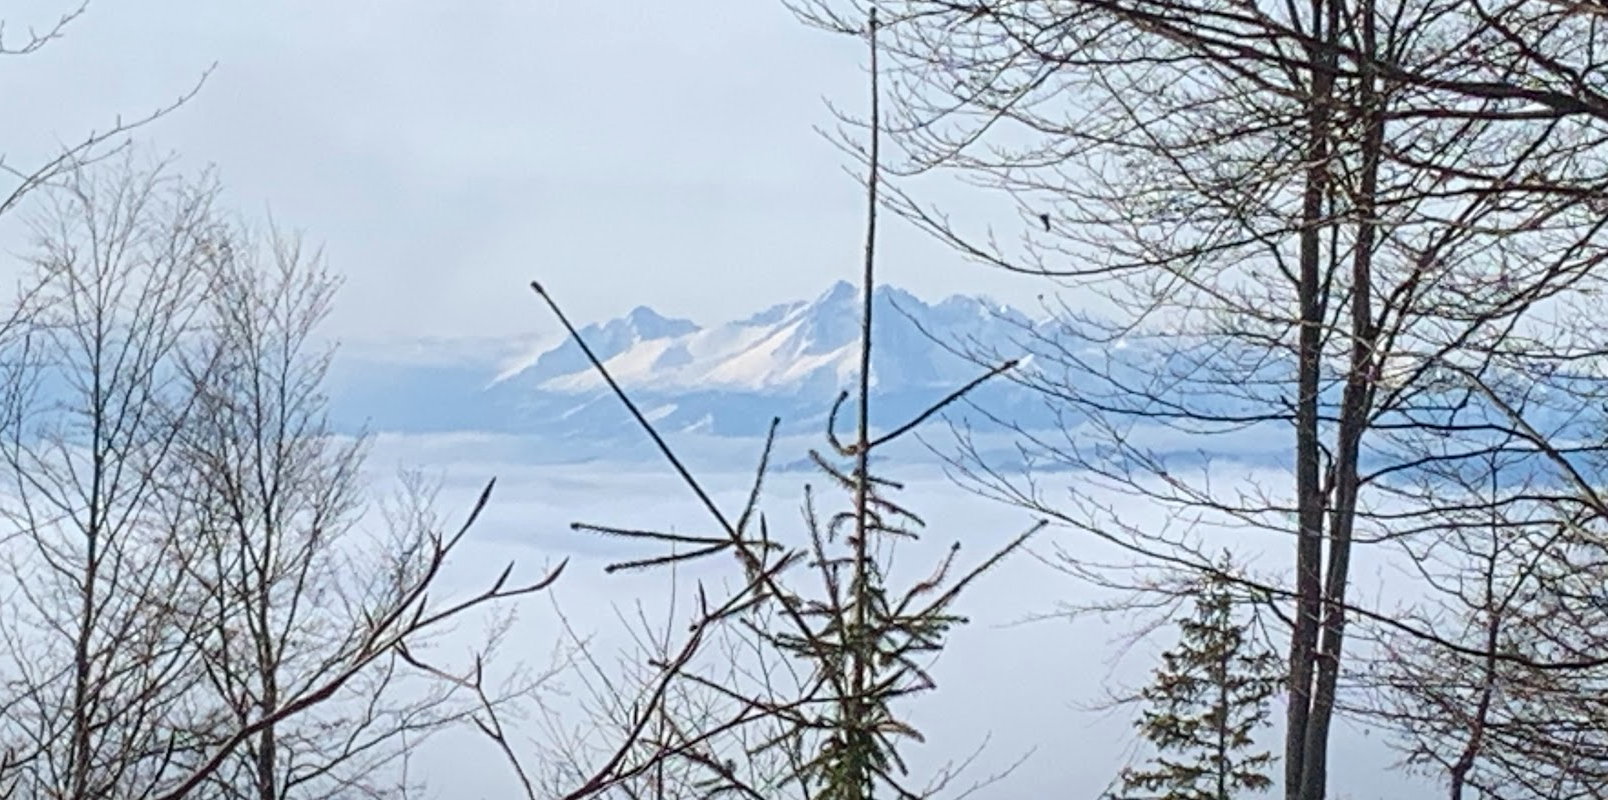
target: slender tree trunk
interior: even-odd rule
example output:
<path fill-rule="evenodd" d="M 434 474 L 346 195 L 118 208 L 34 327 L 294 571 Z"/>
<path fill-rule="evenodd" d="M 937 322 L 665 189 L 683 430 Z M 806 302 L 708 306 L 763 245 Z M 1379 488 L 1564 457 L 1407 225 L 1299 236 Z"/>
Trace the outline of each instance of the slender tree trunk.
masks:
<path fill-rule="evenodd" d="M 103 398 L 100 373 L 98 367 L 92 381 L 91 407 L 94 415 L 92 424 L 90 492 L 85 533 L 86 558 L 80 593 L 81 604 L 77 635 L 74 645 L 74 678 L 71 732 L 71 796 L 76 800 L 86 800 L 90 797 L 91 706 L 95 700 L 91 682 L 91 649 L 99 603 L 99 564 L 101 556 L 101 500 L 105 461 L 103 451 Z M 96 358 L 100 356 L 97 337 L 96 342 Z"/>
<path fill-rule="evenodd" d="M 270 725 L 263 729 L 258 738 L 255 766 L 258 800 L 280 800 L 280 788 L 277 783 L 276 770 L 278 755 L 276 726 Z M 264 717 L 278 711 L 280 700 L 272 641 L 265 636 L 259 647 L 262 659 L 259 663 L 261 686 L 260 712 Z M 266 604 L 259 607 L 259 621 L 264 632 L 268 631 L 267 625 Z"/>
<path fill-rule="evenodd" d="M 1329 519 L 1329 552 L 1323 592 L 1321 640 L 1315 661 L 1316 677 L 1304 738 L 1301 800 L 1323 800 L 1326 794 L 1328 745 L 1334 709 L 1346 621 L 1345 601 L 1360 479 L 1360 442 L 1367 424 L 1379 366 L 1372 294 L 1373 256 L 1377 243 L 1376 203 L 1384 124 L 1373 68 L 1365 64 L 1361 69 L 1357 100 L 1365 120 L 1360 176 L 1353 203 L 1357 230 L 1353 256 L 1349 364 L 1339 417 L 1334 472 L 1334 500 Z M 1364 51 L 1371 54 L 1376 48 L 1374 0 L 1363 0 L 1359 21 Z"/>
<path fill-rule="evenodd" d="M 1224 649 L 1219 654 L 1213 670 L 1218 693 L 1216 713 L 1216 761 L 1215 765 L 1216 789 L 1215 800 L 1229 800 L 1229 767 L 1228 763 L 1230 698 L 1228 682 L 1231 671 L 1229 661 L 1232 655 L 1232 650 Z"/>
<path fill-rule="evenodd" d="M 260 713 L 265 717 L 277 712 L 280 701 L 278 682 L 278 660 L 280 654 L 270 613 L 274 587 L 278 526 L 273 506 L 278 492 L 270 490 L 265 492 L 262 526 L 256 534 L 260 541 L 252 541 L 251 528 L 242 519 L 240 527 L 243 552 L 251 553 L 256 549 L 255 557 L 247 562 L 253 564 L 255 582 L 253 604 L 254 619 L 252 623 L 256 640 L 258 679 L 260 683 Z M 277 725 L 266 726 L 258 738 L 255 768 L 259 800 L 279 800 L 281 790 L 276 781 L 277 749 Z M 255 432 L 258 469 L 278 469 L 282 459 L 273 459 L 272 464 L 264 464 L 269 460 L 262 450 L 259 432 Z"/>
<path fill-rule="evenodd" d="M 85 800 L 89 795 L 89 752 L 91 748 L 91 733 L 90 706 L 92 702 L 90 650 L 96 609 L 97 583 L 98 538 L 93 531 L 88 535 L 86 568 L 81 586 L 81 602 L 78 634 L 74 646 L 74 672 L 71 757 L 71 796 L 77 800 Z"/>
<path fill-rule="evenodd" d="M 1330 511 L 1328 560 L 1322 597 L 1322 636 L 1314 661 L 1316 675 L 1304 737 L 1301 800 L 1321 800 L 1325 796 L 1327 747 L 1333 712 L 1346 617 L 1344 607 L 1356 506 L 1359 490 L 1358 461 L 1362 431 L 1366 420 L 1373 341 L 1368 332 L 1366 282 L 1354 289 L 1354 314 L 1362 324 L 1354 331 L 1350 370 L 1343 398 L 1334 473 L 1334 503 Z M 1354 264 L 1355 275 L 1366 280 L 1369 274 L 1371 259 L 1361 240 Z"/>
<path fill-rule="evenodd" d="M 1314 800 L 1303 796 L 1307 728 L 1312 704 L 1312 686 L 1321 613 L 1321 575 L 1324 502 L 1320 460 L 1319 397 L 1324 299 L 1321 264 L 1325 203 L 1329 194 L 1329 136 L 1332 114 L 1333 70 L 1326 66 L 1332 55 L 1310 47 L 1307 54 L 1313 65 L 1308 110 L 1306 171 L 1299 245 L 1299 280 L 1300 328 L 1299 332 L 1296 464 L 1298 531 L 1296 574 L 1297 608 L 1291 643 L 1289 697 L 1285 753 L 1286 800 Z M 1326 17 L 1334 18 L 1334 0 L 1311 0 L 1313 37 L 1327 42 L 1334 37 L 1333 23 L 1326 24 Z"/>
<path fill-rule="evenodd" d="M 259 738 L 255 765 L 258 800 L 279 800 L 279 788 L 277 784 L 275 764 L 277 757 L 277 739 L 274 727 L 270 726 L 262 732 Z M 277 692 L 272 692 L 272 699 L 266 692 L 263 703 L 266 708 L 271 702 L 277 703 Z"/>

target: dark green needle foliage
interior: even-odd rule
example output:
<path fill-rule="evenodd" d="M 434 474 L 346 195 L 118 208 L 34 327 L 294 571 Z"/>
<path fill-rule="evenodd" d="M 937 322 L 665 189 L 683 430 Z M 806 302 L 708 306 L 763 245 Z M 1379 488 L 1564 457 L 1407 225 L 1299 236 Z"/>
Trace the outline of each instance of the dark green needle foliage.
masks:
<path fill-rule="evenodd" d="M 1282 687 L 1282 663 L 1276 654 L 1249 635 L 1248 625 L 1236 616 L 1234 599 L 1226 580 L 1208 577 L 1194 603 L 1194 616 L 1179 621 L 1180 642 L 1164 654 L 1151 683 L 1139 695 L 1146 708 L 1137 722 L 1141 735 L 1157 752 L 1143 768 L 1124 768 L 1112 800 L 1222 800 L 1265 791 L 1274 783 L 1268 773 L 1275 759 L 1271 752 L 1256 747 L 1255 732 L 1269 723 L 1269 701 Z"/>

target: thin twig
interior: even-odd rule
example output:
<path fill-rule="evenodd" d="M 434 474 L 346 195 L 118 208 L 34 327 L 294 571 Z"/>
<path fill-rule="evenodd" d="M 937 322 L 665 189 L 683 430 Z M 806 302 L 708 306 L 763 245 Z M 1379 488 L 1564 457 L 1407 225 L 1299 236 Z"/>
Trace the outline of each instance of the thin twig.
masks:
<path fill-rule="evenodd" d="M 1017 360 L 1013 359 L 1002 363 L 984 374 L 979 376 L 951 393 L 932 405 L 905 424 L 871 442 L 868 447 L 874 448 L 907 434 L 947 407 L 960 399 L 985 382 L 1017 366 Z"/>
<path fill-rule="evenodd" d="M 737 534 L 736 528 L 729 522 L 710 496 L 686 467 L 651 423 L 612 376 L 602 362 L 562 311 L 554 299 L 538 281 L 531 281 L 530 286 L 537 295 L 542 298 L 570 336 L 579 346 L 591 365 L 607 383 L 617 398 L 622 402 L 683 480 L 726 531 L 735 538 Z"/>

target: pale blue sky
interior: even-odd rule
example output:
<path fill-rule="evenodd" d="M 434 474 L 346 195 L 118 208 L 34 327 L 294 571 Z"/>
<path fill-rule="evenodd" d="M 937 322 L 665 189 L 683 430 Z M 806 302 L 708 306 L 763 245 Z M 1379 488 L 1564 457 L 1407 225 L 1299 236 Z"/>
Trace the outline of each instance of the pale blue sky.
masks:
<path fill-rule="evenodd" d="M 741 316 L 770 303 L 809 297 L 857 269 L 862 223 L 861 190 L 842 170 L 846 158 L 811 128 L 831 121 L 823 97 L 857 112 L 865 102 L 861 45 L 805 27 L 773 0 L 596 3 L 475 0 L 451 4 L 363 0 L 223 4 L 188 0 L 118 4 L 100 0 L 49 49 L 0 67 L 0 99 L 6 121 L 0 150 L 18 164 L 113 118 L 141 113 L 182 93 L 210 63 L 219 66 L 192 104 L 143 133 L 143 140 L 221 169 L 233 204 L 255 214 L 271 207 L 276 217 L 325 243 L 332 265 L 350 276 L 334 324 L 342 336 L 501 334 L 549 325 L 523 287 L 532 276 L 546 280 L 579 318 L 613 316 L 641 303 L 706 322 Z M 923 295 L 986 291 L 1009 301 L 1029 298 L 1048 288 L 1033 280 L 1003 281 L 993 272 L 968 264 L 906 225 L 888 225 L 883 275 Z M 46 21 L 68 6 L 64 0 L 26 0 L 5 5 L 12 29 Z M 961 211 L 977 203 L 975 191 L 950 187 Z"/>

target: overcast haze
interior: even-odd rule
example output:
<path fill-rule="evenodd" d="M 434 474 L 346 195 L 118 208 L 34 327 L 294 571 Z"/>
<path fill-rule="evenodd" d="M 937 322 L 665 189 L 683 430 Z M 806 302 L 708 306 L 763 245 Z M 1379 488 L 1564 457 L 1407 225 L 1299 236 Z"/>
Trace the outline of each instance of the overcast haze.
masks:
<path fill-rule="evenodd" d="M 293 2 L 225 4 L 170 0 L 162 3 L 93 3 L 62 40 L 34 56 L 9 59 L 0 79 L 7 123 L 0 151 L 21 166 L 121 114 L 138 115 L 185 92 L 211 63 L 218 66 L 198 97 L 178 113 L 140 132 L 142 142 L 183 155 L 187 166 L 218 165 L 232 205 L 257 216 L 266 210 L 325 245 L 333 267 L 349 276 L 333 325 L 345 337 L 511 333 L 547 325 L 522 287 L 539 276 L 584 320 L 616 315 L 640 304 L 709 322 L 746 314 L 765 304 L 812 296 L 855 269 L 863 223 L 859 187 L 843 170 L 847 158 L 811 128 L 832 122 L 825 99 L 857 113 L 864 104 L 863 55 L 857 42 L 804 27 L 777 2 L 575 3 L 537 2 Z M 1045 290 L 1041 282 L 1009 282 L 961 259 L 907 226 L 892 225 L 886 240 L 883 277 L 925 296 L 980 292 L 1018 300 Z M 30 0 L 5 5 L 13 36 L 62 12 L 64 3 Z M 952 185 L 942 194 L 975 206 L 975 193 Z"/>
<path fill-rule="evenodd" d="M 26 168 L 117 117 L 139 117 L 189 91 L 209 66 L 217 66 L 192 102 L 137 135 L 151 151 L 176 153 L 188 170 L 217 166 L 230 207 L 302 230 L 346 279 L 330 330 L 345 339 L 553 334 L 553 322 L 524 287 L 532 277 L 545 281 L 579 321 L 618 316 L 639 305 L 706 323 L 744 317 L 770 304 L 812 297 L 857 271 L 862 248 L 863 190 L 843 169 L 848 159 L 812 128 L 833 123 L 825 99 L 856 113 L 866 101 L 862 46 L 803 26 L 776 0 L 422 2 L 358 0 L 225 3 L 188 0 L 135 3 L 98 1 L 49 48 L 0 67 L 0 150 L 10 166 Z M 993 797 L 1094 796 L 1117 768 L 1133 738 L 1125 719 L 1077 713 L 1110 667 L 1109 627 L 1005 626 L 1066 596 L 1072 583 L 1020 558 L 979 595 L 979 620 L 943 658 L 944 687 L 926 713 L 943 744 L 921 751 L 928 764 L 961 757 L 993 735 L 981 773 L 1002 769 L 1037 745 L 1039 752 Z M 503 481 L 464 570 L 497 569 L 510 551 L 528 568 L 575 554 L 559 595 L 590 612 L 580 622 L 606 628 L 611 621 L 603 600 L 632 601 L 601 576 L 606 554 L 568 532 L 567 522 L 613 508 L 629 490 L 636 522 L 697 524 L 686 498 L 605 463 L 586 470 L 522 464 L 510 454 L 533 445 L 462 432 L 433 436 L 391 432 L 380 437 L 370 466 L 379 484 L 398 464 L 423 465 L 450 478 L 444 502 L 450 517 L 491 474 Z M 1050 286 L 971 265 L 906 225 L 885 225 L 880 277 L 929 299 L 953 293 L 985 293 L 1025 307 Z M 937 541 L 965 540 L 969 558 L 1026 523 L 1020 516 L 960 491 L 933 473 L 911 492 L 947 524 Z M 512 779 L 482 742 L 451 738 L 429 754 L 444 798 L 507 787 Z M 1374 798 L 1408 784 L 1397 775 L 1378 776 L 1389 757 L 1350 727 L 1336 736 L 1336 751 L 1359 768 L 1336 778 L 1337 797 Z M 954 184 L 929 185 L 918 196 L 938 201 L 973 228 L 981 220 L 1020 224 L 1000 203 Z M 69 4 L 29 0 L 0 5 L 11 38 L 50 23 Z M 25 243 L 15 216 L 0 221 L 0 246 L 17 253 Z M 796 515 L 796 495 L 776 492 L 778 507 Z M 723 492 L 741 489 L 733 474 L 721 476 Z M 1017 658 L 1011 651 L 1031 646 L 1037 658 Z"/>

